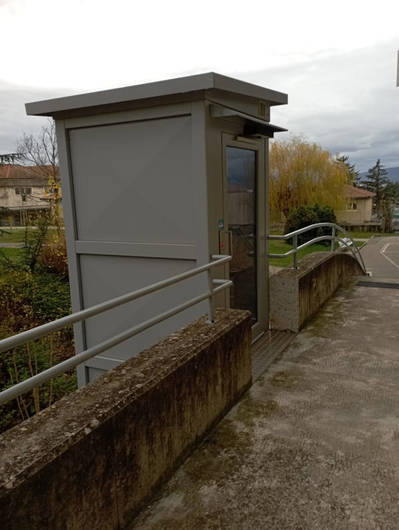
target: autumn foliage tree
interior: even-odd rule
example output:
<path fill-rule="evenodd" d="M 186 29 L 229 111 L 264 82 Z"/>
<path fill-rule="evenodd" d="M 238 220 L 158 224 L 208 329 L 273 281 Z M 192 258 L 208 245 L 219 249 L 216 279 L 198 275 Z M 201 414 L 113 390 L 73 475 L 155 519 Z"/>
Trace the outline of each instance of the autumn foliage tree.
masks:
<path fill-rule="evenodd" d="M 280 221 L 287 217 L 290 211 L 301 206 L 312 206 L 318 203 L 321 207 L 329 206 L 336 210 L 343 209 L 345 204 L 344 191 L 344 185 L 348 183 L 348 174 L 346 166 L 334 159 L 330 153 L 317 144 L 308 142 L 301 138 L 293 137 L 286 141 L 272 143 L 270 153 L 270 212 L 272 221 Z"/>

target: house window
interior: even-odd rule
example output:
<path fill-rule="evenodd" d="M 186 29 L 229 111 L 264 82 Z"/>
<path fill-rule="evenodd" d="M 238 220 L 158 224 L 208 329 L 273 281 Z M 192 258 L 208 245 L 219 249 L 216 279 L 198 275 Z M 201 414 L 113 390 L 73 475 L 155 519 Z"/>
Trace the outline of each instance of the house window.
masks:
<path fill-rule="evenodd" d="M 350 202 L 349 205 L 349 209 L 352 210 L 357 210 L 357 203 L 355 202 Z"/>
<path fill-rule="evenodd" d="M 31 195 L 32 193 L 32 188 L 30 187 L 17 187 L 15 188 L 15 192 L 17 195 L 21 195 L 26 197 L 27 195 Z M 23 200 L 25 200 L 24 198 Z"/>

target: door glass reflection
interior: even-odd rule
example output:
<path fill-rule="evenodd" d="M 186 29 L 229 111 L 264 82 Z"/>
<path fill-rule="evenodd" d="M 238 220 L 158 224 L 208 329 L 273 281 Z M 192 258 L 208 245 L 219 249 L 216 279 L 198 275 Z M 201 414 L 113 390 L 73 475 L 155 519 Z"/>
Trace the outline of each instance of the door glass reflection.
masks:
<path fill-rule="evenodd" d="M 253 320 L 257 321 L 257 261 L 256 228 L 256 152 L 252 150 L 232 147 L 226 147 L 227 170 L 228 214 L 229 223 L 228 228 L 230 232 L 232 256 L 230 277 L 234 284 L 230 291 L 230 303 L 232 308 L 251 310 Z"/>

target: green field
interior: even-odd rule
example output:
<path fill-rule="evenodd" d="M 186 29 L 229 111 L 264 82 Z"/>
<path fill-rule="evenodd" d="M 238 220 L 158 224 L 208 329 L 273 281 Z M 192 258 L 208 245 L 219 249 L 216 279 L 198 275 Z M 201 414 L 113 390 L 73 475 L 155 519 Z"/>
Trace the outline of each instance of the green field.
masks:
<path fill-rule="evenodd" d="M 6 262 L 7 258 L 9 260 L 13 263 L 18 264 L 18 263 L 22 257 L 23 253 L 23 249 L 19 248 L 0 248 L 0 273 L 4 272 L 6 268 Z"/>
<path fill-rule="evenodd" d="M 25 236 L 25 232 L 26 232 L 25 228 L 12 228 L 12 229 L 5 227 L 0 227 L 0 243 L 19 243 L 24 242 Z M 54 228 L 48 228 L 48 237 L 55 233 L 55 229 Z M 36 229 L 30 226 L 29 231 L 30 233 Z"/>
<path fill-rule="evenodd" d="M 0 235 L 0 243 L 13 243 L 24 242 L 25 232 L 24 230 L 10 230 L 5 228 L 5 229 L 1 228 Z"/>
<path fill-rule="evenodd" d="M 284 241 L 274 240 L 269 240 L 269 252 L 275 254 L 279 253 L 283 254 L 293 248 L 293 247 Z M 306 255 L 311 253 L 321 251 L 330 251 L 330 246 L 317 243 L 298 251 L 298 259 L 300 259 Z M 293 265 L 293 255 L 287 257 L 281 258 L 269 258 L 269 264 L 274 266 L 283 267 L 289 267 Z"/>
<path fill-rule="evenodd" d="M 378 237 L 387 236 L 393 236 L 397 234 L 393 233 L 386 233 L 380 232 L 376 233 L 376 232 L 350 231 L 349 233 L 353 239 L 368 239 L 374 236 Z"/>
<path fill-rule="evenodd" d="M 280 253 L 282 254 L 292 249 L 293 247 L 284 241 L 274 240 L 269 240 L 269 252 L 275 254 Z M 306 255 L 315 252 L 319 252 L 321 251 L 326 252 L 330 252 L 330 245 L 324 245 L 320 243 L 316 243 L 299 251 L 298 254 L 298 260 L 299 260 Z M 293 266 L 293 255 L 287 257 L 281 258 L 269 258 L 269 264 L 273 266 L 284 267 L 289 267 Z M 363 246 L 363 242 L 355 242 L 356 246 L 359 247 Z"/>

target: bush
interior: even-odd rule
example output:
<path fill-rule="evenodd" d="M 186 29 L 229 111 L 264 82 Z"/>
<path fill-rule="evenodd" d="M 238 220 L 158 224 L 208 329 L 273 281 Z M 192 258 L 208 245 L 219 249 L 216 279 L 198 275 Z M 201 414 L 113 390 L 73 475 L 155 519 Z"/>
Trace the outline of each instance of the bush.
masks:
<path fill-rule="evenodd" d="M 313 206 L 301 206 L 291 211 L 287 218 L 285 226 L 285 232 L 286 234 L 316 223 L 326 222 L 335 223 L 336 221 L 336 217 L 332 208 L 328 206 L 320 207 L 317 203 Z M 298 246 L 316 237 L 323 235 L 331 235 L 331 228 L 326 227 L 324 228 L 319 228 L 306 232 L 303 234 L 298 235 Z M 330 244 L 327 240 L 325 243 Z"/>
<path fill-rule="evenodd" d="M 333 209 L 329 206 L 320 207 L 317 203 L 313 207 L 313 208 L 318 218 L 317 222 L 322 223 L 326 222 L 331 223 L 336 223 L 337 221 L 335 213 Z M 331 235 L 331 228 L 327 227 L 318 229 L 320 231 L 319 235 Z M 331 243 L 328 241 L 323 242 L 327 245 Z"/>
<path fill-rule="evenodd" d="M 49 243 L 43 246 L 39 258 L 39 262 L 42 267 L 49 272 L 53 272 L 65 279 L 68 279 L 68 269 L 65 238 L 63 233 L 60 234 L 56 233 L 48 238 L 49 239 Z"/>
<path fill-rule="evenodd" d="M 318 217 L 313 208 L 308 206 L 301 206 L 291 211 L 291 212 L 288 216 L 285 226 L 285 232 L 286 234 L 307 226 L 318 222 Z M 317 229 L 298 235 L 298 246 L 309 240 L 317 236 Z"/>
<path fill-rule="evenodd" d="M 58 275 L 39 271 L 33 272 L 27 267 L 3 273 L 0 279 L 0 339 L 66 315 L 70 312 L 69 284 Z M 3 353 L 0 357 L 0 391 L 37 373 L 73 355 L 73 338 L 71 326 Z M 55 378 L 26 394 L 0 407 L 0 433 L 36 413 L 64 395 L 76 388 L 76 379 L 75 370 Z"/>
<path fill-rule="evenodd" d="M 2 338 L 1 328 L 6 328 L 11 333 L 16 333 L 51 320 L 57 319 L 70 313 L 70 303 L 69 284 L 58 275 L 44 272 L 33 273 L 28 270 L 16 270 L 2 275 L 0 281 L 0 338 Z"/>
<path fill-rule="evenodd" d="M 70 299 L 64 234 L 57 215 L 51 210 L 46 210 L 35 220 L 28 218 L 22 249 L 0 249 L 0 339 L 64 316 L 70 313 Z M 54 365 L 73 355 L 73 337 L 72 326 L 61 330 L 5 352 L 0 356 L 0 390 L 5 389 Z M 0 407 L 0 433 L 45 408 L 67 393 L 76 389 L 76 374 L 74 369 L 35 388 L 31 391 Z M 53 222 L 57 226 L 56 230 L 49 228 Z"/>

